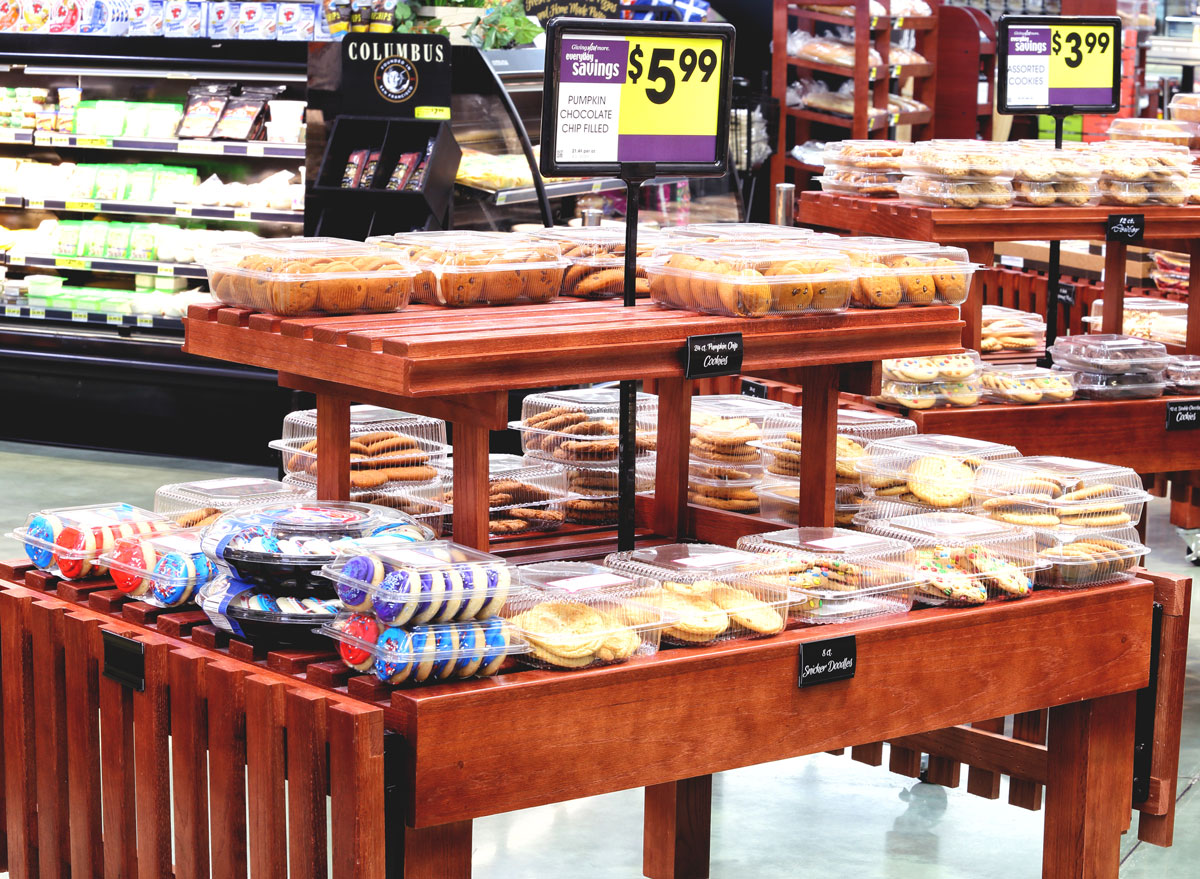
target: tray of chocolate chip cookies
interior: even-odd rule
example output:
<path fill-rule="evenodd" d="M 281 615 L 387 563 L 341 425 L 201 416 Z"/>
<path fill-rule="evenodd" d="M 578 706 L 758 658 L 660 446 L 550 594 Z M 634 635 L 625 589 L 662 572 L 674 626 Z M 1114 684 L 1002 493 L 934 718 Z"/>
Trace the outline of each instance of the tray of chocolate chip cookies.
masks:
<path fill-rule="evenodd" d="M 623 226 L 602 226 L 598 227 L 553 227 L 532 233 L 535 237 L 555 242 L 561 246 L 564 258 L 571 263 L 563 278 L 562 295 L 593 299 L 621 298 L 624 292 L 625 230 Z M 649 283 L 646 272 L 646 262 L 656 248 L 670 240 L 663 233 L 639 229 L 637 242 L 636 295 L 643 298 L 649 295 Z"/>
<path fill-rule="evenodd" d="M 563 464 L 616 463 L 618 458 L 619 392 L 616 388 L 581 388 L 528 395 L 523 401 L 521 420 L 509 422 L 509 427 L 521 433 L 523 452 L 527 455 Z M 637 458 L 651 456 L 656 448 L 657 400 L 654 395 L 639 393 L 636 399 Z"/>

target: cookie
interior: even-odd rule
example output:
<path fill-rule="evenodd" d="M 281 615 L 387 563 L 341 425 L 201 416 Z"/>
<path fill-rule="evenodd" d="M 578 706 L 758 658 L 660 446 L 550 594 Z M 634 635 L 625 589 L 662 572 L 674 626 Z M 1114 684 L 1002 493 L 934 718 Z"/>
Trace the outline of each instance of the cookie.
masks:
<path fill-rule="evenodd" d="M 708 594 L 709 599 L 728 614 L 731 620 L 748 630 L 760 634 L 775 634 L 783 629 L 785 622 L 783 615 L 749 591 L 730 587 L 719 587 L 711 590 Z"/>
<path fill-rule="evenodd" d="M 946 508 L 960 506 L 968 501 L 974 479 L 974 471 L 967 465 L 951 458 L 940 456 L 932 456 L 919 459 L 908 467 L 908 484 L 910 491 L 923 502 L 932 506 Z"/>
<path fill-rule="evenodd" d="M 704 595 L 683 593 L 663 588 L 655 601 L 666 614 L 677 619 L 661 631 L 664 637 L 687 643 L 707 643 L 726 631 L 729 625 L 729 616 L 722 608 Z"/>

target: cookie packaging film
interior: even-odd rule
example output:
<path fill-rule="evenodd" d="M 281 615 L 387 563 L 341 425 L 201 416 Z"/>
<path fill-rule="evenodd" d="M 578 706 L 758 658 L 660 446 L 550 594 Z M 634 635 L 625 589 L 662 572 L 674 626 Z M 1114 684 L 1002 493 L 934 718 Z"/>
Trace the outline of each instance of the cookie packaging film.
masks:
<path fill-rule="evenodd" d="M 563 464 L 616 464 L 618 456 L 619 391 L 615 388 L 585 388 L 532 394 L 523 399 L 521 420 L 508 423 L 509 427 L 521 433 L 522 449 L 525 455 Z M 657 396 L 639 393 L 636 399 L 637 458 L 653 456 L 657 423 Z"/>
<path fill-rule="evenodd" d="M 1056 339 L 1050 351 L 1056 364 L 1073 368 L 1086 373 L 1107 373 L 1111 374 L 1134 373 L 1156 374 L 1170 365 L 1166 347 L 1160 343 L 1124 335 L 1110 334 L 1088 334 L 1090 335 L 1061 336 Z"/>
<path fill-rule="evenodd" d="M 266 642 L 283 646 L 321 646 L 325 639 L 314 630 L 323 623 L 332 621 L 341 610 L 341 603 L 336 598 L 279 596 L 262 591 L 226 573 L 221 573 L 196 593 L 196 602 L 215 627 L 252 642 Z"/>
<path fill-rule="evenodd" d="M 940 405 L 965 407 L 978 404 L 982 394 L 979 372 L 983 362 L 976 351 L 965 352 L 945 355 L 884 360 L 881 366 L 882 377 L 881 392 L 871 400 L 914 409 L 925 409 Z"/>
<path fill-rule="evenodd" d="M 821 237 L 834 237 L 815 232 L 807 227 L 778 225 L 761 223 L 697 223 L 669 227 L 662 232 L 669 239 L 689 240 L 694 243 L 709 242 L 734 243 L 776 243 L 801 244 L 810 239 Z"/>
<path fill-rule="evenodd" d="M 772 581 L 786 586 L 791 594 L 791 616 L 809 624 L 839 623 L 911 610 L 916 583 L 913 573 L 915 552 L 910 544 L 836 528 L 798 528 L 780 532 L 742 537 L 738 542 L 739 549 L 762 554 L 773 560 L 785 560 L 786 574 L 771 575 Z"/>
<path fill-rule="evenodd" d="M 507 304 L 551 301 L 559 294 L 569 261 L 563 257 L 559 243 L 520 233 L 460 231 L 406 232 L 368 238 L 367 244 L 380 247 L 416 272 L 414 301 L 453 307 L 488 304 Z"/>
<path fill-rule="evenodd" d="M 1054 150 L 1052 141 L 1020 141 L 1010 146 L 1013 169 L 1013 186 L 1016 204 L 1023 206 L 1051 206 L 1055 205 L 1082 206 L 1096 203 L 1101 193 L 1098 185 L 1101 169 L 1089 150 L 1077 149 Z"/>
<path fill-rule="evenodd" d="M 421 482 L 395 482 L 368 489 L 351 489 L 349 499 L 353 502 L 391 508 L 412 517 L 419 524 L 429 529 L 435 537 L 440 537 L 449 531 L 452 507 L 445 499 L 446 489 L 440 476 Z M 312 500 L 317 499 L 316 482 L 306 474 L 289 474 L 284 477 L 283 484 L 303 497 Z"/>
<path fill-rule="evenodd" d="M 563 280 L 562 295 L 598 299 L 623 297 L 624 287 L 625 230 L 623 226 L 602 226 L 598 227 L 553 227 L 533 232 L 534 237 L 555 242 L 561 247 L 564 256 L 570 263 Z M 656 247 L 666 244 L 670 239 L 661 231 L 638 229 L 637 258 L 638 296 L 649 295 L 649 287 L 646 271 L 646 263 Z"/>
<path fill-rule="evenodd" d="M 1164 119 L 1136 118 L 1114 118 L 1109 127 L 1107 133 L 1111 141 L 1128 141 L 1145 142 L 1186 147 L 1200 147 L 1200 125 L 1180 118 Z"/>
<path fill-rule="evenodd" d="M 967 606 L 981 604 L 990 599 L 1026 598 L 1032 591 L 1032 576 L 1038 566 L 1034 531 L 959 512 L 940 512 L 871 520 L 864 525 L 867 533 L 903 540 L 914 545 L 916 552 L 917 601 L 930 605 Z"/>
<path fill-rule="evenodd" d="M 822 153 L 822 162 L 825 167 L 836 167 L 851 168 L 876 172 L 899 172 L 901 168 L 900 161 L 905 149 L 912 144 L 891 140 L 846 140 L 827 144 Z"/>
<path fill-rule="evenodd" d="M 662 630 L 663 642 L 679 646 L 695 646 L 736 638 L 754 638 L 774 635 L 784 629 L 791 598 L 786 589 L 771 582 L 769 575 L 786 573 L 784 565 L 763 555 L 708 544 L 672 544 L 611 554 L 605 559 L 605 566 L 620 574 L 652 580 L 660 584 L 654 604 L 680 619 Z"/>
<path fill-rule="evenodd" d="M 673 244 L 658 248 L 647 266 L 651 301 L 666 306 L 712 314 L 741 317 L 760 317 L 767 314 L 827 313 L 844 310 L 850 302 L 852 282 L 856 276 L 848 259 L 840 254 L 806 246 L 763 243 L 733 243 Z"/>
<path fill-rule="evenodd" d="M 1072 458 L 1053 456 L 1032 456 L 1017 459 L 986 462 L 976 473 L 972 499 L 985 515 L 1003 521 L 1035 528 L 1072 530 L 1131 525 L 1137 525 L 1150 495 L 1143 489 L 1141 478 L 1130 468 Z"/>
<path fill-rule="evenodd" d="M 260 240 L 211 248 L 203 258 L 213 296 L 226 305 L 257 309 L 286 316 L 386 312 L 402 311 L 410 302 L 417 270 L 383 247 L 335 238 L 283 238 Z"/>
<path fill-rule="evenodd" d="M 1200 93 L 1190 92 L 1178 92 L 1172 98 L 1169 105 L 1170 116 L 1172 120 L 1178 120 L 1193 123 L 1200 122 Z"/>
<path fill-rule="evenodd" d="M 981 349 L 985 352 L 1008 351 L 1027 351 L 1040 353 L 1045 347 L 1046 326 L 1044 317 L 1040 315 L 995 305 L 983 305 L 981 316 Z"/>
<path fill-rule="evenodd" d="M 1200 394 L 1200 355 L 1172 355 L 1166 370 L 1166 379 L 1168 383 L 1168 390 L 1177 394 Z"/>
<path fill-rule="evenodd" d="M 129 504 L 117 503 L 42 510 L 29 514 L 24 525 L 8 535 L 24 545 L 27 557 L 40 570 L 57 570 L 65 579 L 84 579 L 107 575 L 107 567 L 99 563 L 99 557 L 113 548 L 118 538 L 137 535 L 149 536 L 176 529 L 176 525 L 167 518 Z"/>
<path fill-rule="evenodd" d="M 1096 373 L 1080 371 L 1075 371 L 1076 395 L 1082 399 L 1115 400 L 1156 398 L 1163 395 L 1168 385 L 1165 369 L 1150 373 L 1140 371 L 1125 373 L 1100 372 Z M 1054 370 L 1064 369 L 1056 365 Z"/>
<path fill-rule="evenodd" d="M 958 139 L 934 139 L 912 144 L 906 148 L 900 162 L 900 169 L 907 174 L 921 174 L 932 180 L 954 181 L 967 179 L 974 180 L 1009 180 L 1013 177 L 1014 165 L 1010 151 L 1002 145 L 982 141 Z"/>
<path fill-rule="evenodd" d="M 972 276 L 979 266 L 971 262 L 964 248 L 938 245 L 933 243 L 875 236 L 849 237 L 828 236 L 812 240 L 812 246 L 842 254 L 849 258 L 855 277 L 852 293 L 852 305 L 873 308 L 888 308 L 900 305 L 959 304 L 966 299 Z"/>
<path fill-rule="evenodd" d="M 1036 585 L 1050 588 L 1069 589 L 1124 581 L 1133 578 L 1132 569 L 1141 564 L 1143 557 L 1150 552 L 1150 548 L 1142 544 L 1135 528 L 1128 526 L 1112 528 L 1093 529 L 1080 533 L 1035 529 L 1040 567 L 1036 574 Z"/>
<path fill-rule="evenodd" d="M 705 479 L 744 479 L 760 477 L 762 469 L 762 454 L 755 446 L 761 438 L 763 425 L 771 416 L 795 411 L 794 407 L 780 402 L 737 394 L 695 396 L 692 402 L 690 432 L 690 474 Z"/>
<path fill-rule="evenodd" d="M 366 539 L 422 541 L 432 539 L 432 531 L 397 510 L 367 504 L 321 500 L 288 502 L 270 506 L 233 509 L 204 530 L 202 541 L 204 552 L 218 567 L 227 568 L 240 580 L 274 594 L 320 592 L 328 589 L 328 582 L 319 575 L 319 569 L 334 559 L 337 541 L 348 539 Z"/>
<path fill-rule="evenodd" d="M 1055 370 L 1025 365 L 987 365 L 980 378 L 985 400 L 989 402 L 1031 404 L 1065 402 L 1075 398 L 1076 373 L 1069 370 Z"/>
<path fill-rule="evenodd" d="M 160 608 L 178 607 L 188 602 L 196 591 L 210 582 L 219 573 L 216 567 L 205 555 L 201 547 L 201 529 L 186 529 L 148 536 L 141 535 L 118 538 L 110 550 L 99 559 L 106 566 L 117 589 L 133 598 Z"/>
<path fill-rule="evenodd" d="M 224 477 L 213 479 L 163 485 L 155 491 L 154 512 L 165 516 L 185 528 L 197 528 L 213 523 L 222 513 L 238 507 L 256 506 L 300 498 L 301 492 L 283 482 L 252 477 Z"/>
<path fill-rule="evenodd" d="M 896 198 L 898 185 L 903 175 L 893 171 L 866 171 L 827 162 L 824 174 L 814 179 L 821 184 L 822 191 L 866 197 Z"/>

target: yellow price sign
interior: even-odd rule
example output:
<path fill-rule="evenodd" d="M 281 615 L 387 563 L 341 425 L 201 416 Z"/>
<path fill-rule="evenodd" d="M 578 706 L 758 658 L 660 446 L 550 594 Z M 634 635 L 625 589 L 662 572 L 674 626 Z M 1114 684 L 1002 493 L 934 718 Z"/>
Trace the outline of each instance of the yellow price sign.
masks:
<path fill-rule="evenodd" d="M 89 261 L 85 259 L 60 257 L 55 259 L 55 266 L 60 268 L 81 269 L 85 269 L 89 267 Z"/>
<path fill-rule="evenodd" d="M 1005 17 L 1000 32 L 999 110 L 1008 113 L 1062 108 L 1064 112 L 1084 110 L 1102 112 L 1115 108 L 1119 101 L 1121 40 L 1120 20 L 1114 17 L 1032 16 L 1028 17 Z"/>
<path fill-rule="evenodd" d="M 80 147 L 88 147 L 107 148 L 111 146 L 111 139 L 106 137 L 86 137 L 80 136 L 76 138 L 76 145 Z"/>
<path fill-rule="evenodd" d="M 1076 98 L 1089 96 L 1104 98 L 1112 91 L 1115 75 L 1114 54 L 1119 54 L 1120 47 L 1113 38 L 1111 27 L 1092 25 L 1051 26 L 1051 51 L 1049 67 L 1049 82 L 1051 103 L 1089 103 Z"/>
<path fill-rule="evenodd" d="M 4 313 L 6 317 L 21 317 L 21 310 L 20 306 L 10 305 L 4 305 Z"/>
<path fill-rule="evenodd" d="M 46 313 L 45 308 L 39 307 L 30 307 L 29 312 L 29 317 L 32 319 L 45 319 Z"/>
<path fill-rule="evenodd" d="M 71 320 L 74 322 L 87 322 L 89 319 L 89 313 L 85 310 L 72 310 L 71 315 Z"/>
<path fill-rule="evenodd" d="M 26 204 L 27 208 L 40 210 L 45 208 L 45 203 L 44 199 L 36 198 L 31 198 L 26 200 Z"/>
<path fill-rule="evenodd" d="M 99 203 L 95 201 L 66 201 L 64 209 L 72 211 L 94 211 L 99 209 Z"/>
<path fill-rule="evenodd" d="M 156 273 L 161 276 L 174 276 L 175 272 L 175 269 L 173 265 L 165 264 L 159 264 L 156 269 Z"/>
<path fill-rule="evenodd" d="M 108 313 L 106 316 L 106 323 L 109 325 L 115 325 L 120 326 L 123 322 L 122 314 Z"/>
<path fill-rule="evenodd" d="M 191 206 L 180 205 L 175 207 L 175 215 L 178 217 L 191 217 L 193 212 Z"/>
<path fill-rule="evenodd" d="M 153 328 L 153 316 L 149 315 L 138 315 L 136 319 L 136 325 L 141 328 Z"/>

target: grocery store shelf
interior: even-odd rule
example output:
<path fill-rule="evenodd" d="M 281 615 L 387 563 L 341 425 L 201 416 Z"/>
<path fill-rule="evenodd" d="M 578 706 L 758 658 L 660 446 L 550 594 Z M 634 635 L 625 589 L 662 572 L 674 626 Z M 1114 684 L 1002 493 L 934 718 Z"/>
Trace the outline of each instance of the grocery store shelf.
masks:
<path fill-rule="evenodd" d="M 21 196 L 4 195 L 0 197 L 0 206 L 15 208 L 23 208 L 25 205 L 25 201 Z"/>
<path fill-rule="evenodd" d="M 100 259 L 84 257 L 63 257 L 36 255 L 25 255 L 7 254 L 6 264 L 12 266 L 21 266 L 137 274 L 155 274 L 163 276 L 198 278 L 207 278 L 207 273 L 203 266 L 192 264 L 180 264 L 141 260 L 126 260 Z"/>
<path fill-rule="evenodd" d="M 303 211 L 280 211 L 225 207 L 149 204 L 91 199 L 70 200 L 22 198 L 4 195 L 4 206 L 21 207 L 33 210 L 59 210 L 95 213 L 140 215 L 259 222 L 272 222 L 304 224 Z"/>
<path fill-rule="evenodd" d="M 868 69 L 868 80 L 874 82 L 882 73 L 891 78 L 927 77 L 933 75 L 934 65 L 930 63 L 921 64 L 906 64 L 890 66 L 873 66 Z M 806 70 L 817 71 L 852 78 L 855 74 L 853 66 L 836 65 L 824 63 L 801 57 L 788 56 L 788 65 Z"/>
<path fill-rule="evenodd" d="M 182 319 L 157 316 L 91 312 L 83 310 L 71 310 L 11 305 L 4 305 L 2 312 L 3 318 L 42 321 L 63 321 L 72 323 L 175 331 L 182 333 L 183 329 Z"/>
<path fill-rule="evenodd" d="M 853 27 L 855 23 L 855 17 L 851 15 L 842 15 L 824 12 L 794 6 L 789 8 L 789 14 L 815 21 L 825 22 L 837 25 Z M 902 29 L 922 30 L 931 29 L 935 24 L 936 18 L 932 16 L 897 16 L 889 22 L 892 29 Z M 888 23 L 888 18 L 881 16 L 871 16 L 869 26 L 871 30 L 882 30 Z"/>
<path fill-rule="evenodd" d="M 626 188 L 626 183 L 618 178 L 589 178 L 578 180 L 544 184 L 548 198 L 560 198 L 600 192 L 622 190 Z M 533 186 L 496 190 L 490 190 L 459 183 L 458 188 L 467 195 L 499 205 L 533 202 L 538 198 L 536 190 Z M 686 177 L 663 177 L 649 181 L 644 185 L 651 186 L 682 182 Z"/>
<path fill-rule="evenodd" d="M 869 131 L 874 131 L 897 125 L 916 125 L 928 122 L 932 117 L 932 110 L 925 111 L 893 113 L 873 118 L 869 126 Z M 815 122 L 847 128 L 853 128 L 854 120 L 848 116 L 841 116 L 799 108 L 789 107 L 787 113 L 795 118 L 805 119 Z"/>
<path fill-rule="evenodd" d="M 262 142 L 196 140 L 184 139 L 78 135 L 44 131 L 32 132 L 32 143 L 38 146 L 164 152 L 194 155 L 214 155 L 305 159 L 305 144 Z M 29 139 L 12 142 L 30 143 Z"/>
<path fill-rule="evenodd" d="M 34 132 L 30 130 L 0 128 L 0 144 L 32 144 L 34 141 Z"/>

